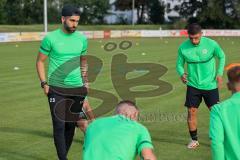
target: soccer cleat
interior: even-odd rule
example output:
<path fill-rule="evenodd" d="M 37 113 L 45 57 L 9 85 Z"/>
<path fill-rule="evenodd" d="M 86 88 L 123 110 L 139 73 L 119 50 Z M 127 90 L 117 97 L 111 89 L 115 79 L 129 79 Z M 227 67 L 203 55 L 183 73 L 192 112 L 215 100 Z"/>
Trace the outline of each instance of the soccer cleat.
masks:
<path fill-rule="evenodd" d="M 196 140 L 191 140 L 187 146 L 188 149 L 194 149 L 198 147 L 199 146 L 199 142 Z"/>

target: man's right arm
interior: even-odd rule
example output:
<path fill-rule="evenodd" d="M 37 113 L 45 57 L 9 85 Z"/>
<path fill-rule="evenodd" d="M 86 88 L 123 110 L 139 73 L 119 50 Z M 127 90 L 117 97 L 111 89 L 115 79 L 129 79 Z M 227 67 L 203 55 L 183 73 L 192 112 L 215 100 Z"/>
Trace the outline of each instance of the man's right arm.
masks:
<path fill-rule="evenodd" d="M 185 73 L 184 68 L 185 60 L 183 56 L 180 47 L 178 50 L 178 55 L 176 65 L 176 70 L 181 79 L 184 84 L 187 83 L 187 73 Z"/>
<path fill-rule="evenodd" d="M 36 67 L 38 75 L 40 82 L 46 82 L 45 70 L 44 63 L 48 56 L 45 55 L 40 52 L 39 51 L 36 63 Z M 44 92 L 47 96 L 49 90 L 49 86 L 47 84 L 42 87 L 44 87 L 43 90 L 44 88 Z"/>
<path fill-rule="evenodd" d="M 42 86 L 44 90 L 44 92 L 47 96 L 49 89 L 49 87 L 46 82 L 47 81 L 45 75 L 45 70 L 44 63 L 47 58 L 49 55 L 52 49 L 51 41 L 49 37 L 47 36 L 45 36 L 41 43 L 37 59 L 36 63 L 36 67 L 38 75 L 39 78 Z"/>
<path fill-rule="evenodd" d="M 184 67 L 185 61 L 180 48 L 178 49 L 178 53 L 176 65 L 176 70 L 180 77 L 181 76 L 184 74 Z"/>

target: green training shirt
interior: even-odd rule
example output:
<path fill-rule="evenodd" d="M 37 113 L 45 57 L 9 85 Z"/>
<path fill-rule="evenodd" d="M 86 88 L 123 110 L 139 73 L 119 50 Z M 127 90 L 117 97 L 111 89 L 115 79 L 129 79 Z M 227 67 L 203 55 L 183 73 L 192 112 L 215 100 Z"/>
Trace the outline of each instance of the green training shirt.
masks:
<path fill-rule="evenodd" d="M 85 36 L 81 33 L 77 31 L 73 33 L 69 34 L 64 33 L 61 28 L 52 32 L 48 33 L 42 41 L 41 44 L 39 51 L 43 54 L 48 56 L 49 58 L 48 77 L 48 81 L 49 85 L 66 88 L 70 88 L 79 87 L 83 86 L 83 82 L 81 74 L 80 65 L 80 56 L 85 55 L 87 51 L 87 47 L 88 45 L 86 36 Z"/>
<path fill-rule="evenodd" d="M 225 56 L 223 51 L 219 45 L 218 44 L 218 43 L 211 39 L 205 37 L 201 37 L 200 43 L 197 45 L 192 44 L 190 40 L 189 39 L 182 43 L 180 46 L 178 50 L 178 54 L 176 66 L 177 73 L 181 76 L 185 73 L 184 66 L 186 62 L 187 66 L 187 75 L 188 73 L 187 80 L 188 80 L 187 85 L 194 87 L 198 89 L 209 90 L 216 89 L 217 85 L 216 76 L 222 76 L 223 74 L 225 62 Z M 216 66 L 215 57 L 217 57 L 219 61 L 217 71 L 216 70 Z"/>
<path fill-rule="evenodd" d="M 211 110 L 210 119 L 210 131 L 209 131 L 211 142 L 212 159 L 215 160 L 240 160 L 240 92 L 236 92 L 238 93 L 233 94 L 231 98 L 219 104 L 214 105 Z"/>
<path fill-rule="evenodd" d="M 129 119 L 122 115 L 118 115 L 114 116 L 108 117 L 98 119 L 91 123 L 87 129 L 84 141 L 83 152 L 83 159 L 86 160 L 134 160 L 137 154 L 140 155 L 143 148 L 153 148 L 150 136 L 148 130 L 142 125 L 136 122 Z"/>

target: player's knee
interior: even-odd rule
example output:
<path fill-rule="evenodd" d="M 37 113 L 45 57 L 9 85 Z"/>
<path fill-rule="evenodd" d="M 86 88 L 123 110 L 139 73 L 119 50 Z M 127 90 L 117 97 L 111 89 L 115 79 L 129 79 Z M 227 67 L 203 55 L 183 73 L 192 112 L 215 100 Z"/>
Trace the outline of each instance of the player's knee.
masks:
<path fill-rule="evenodd" d="M 197 108 L 189 108 L 188 111 L 189 114 L 194 116 L 194 114 L 195 116 L 197 112 Z"/>

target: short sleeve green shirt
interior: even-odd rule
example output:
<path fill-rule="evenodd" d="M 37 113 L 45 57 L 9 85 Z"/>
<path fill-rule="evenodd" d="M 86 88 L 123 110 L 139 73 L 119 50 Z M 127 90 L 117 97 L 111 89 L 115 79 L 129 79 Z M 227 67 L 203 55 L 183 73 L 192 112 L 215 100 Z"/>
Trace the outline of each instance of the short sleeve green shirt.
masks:
<path fill-rule="evenodd" d="M 84 141 L 83 154 L 83 160 L 98 160 L 102 159 L 117 160 L 134 160 L 136 156 L 141 154 L 142 149 L 147 148 L 153 148 L 151 138 L 148 131 L 144 126 L 121 115 L 117 115 L 111 117 L 101 118 L 91 123 L 87 129 Z"/>
<path fill-rule="evenodd" d="M 47 34 L 42 41 L 40 47 L 39 52 L 49 57 L 48 80 L 49 85 L 66 88 L 71 88 L 83 86 L 83 82 L 81 74 L 80 63 L 80 56 L 86 55 L 88 44 L 86 36 L 81 33 L 77 31 L 73 33 L 69 34 L 64 33 L 61 28 Z"/>

